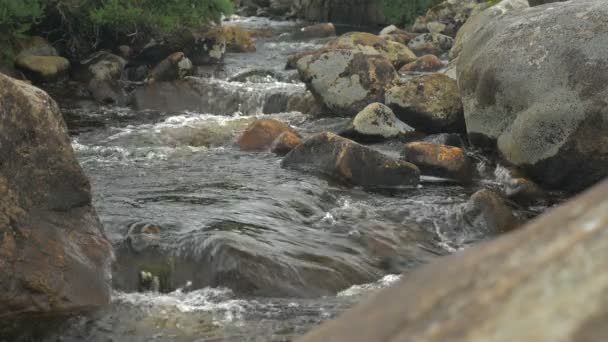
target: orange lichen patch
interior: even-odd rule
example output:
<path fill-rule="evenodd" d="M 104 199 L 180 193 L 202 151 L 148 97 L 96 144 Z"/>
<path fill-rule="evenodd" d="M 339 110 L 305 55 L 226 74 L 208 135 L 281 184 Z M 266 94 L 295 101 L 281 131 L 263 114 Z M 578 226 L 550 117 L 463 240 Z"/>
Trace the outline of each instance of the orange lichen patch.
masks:
<path fill-rule="evenodd" d="M 301 138 L 297 134 L 292 131 L 286 131 L 277 137 L 273 143 L 271 149 L 272 152 L 277 154 L 282 155 L 286 154 L 301 143 Z"/>
<path fill-rule="evenodd" d="M 423 172 L 432 175 L 441 177 L 454 178 L 461 180 L 470 180 L 471 176 L 471 164 L 462 148 L 423 142 L 414 142 L 406 145 L 403 155 L 405 159 L 420 167 Z"/>
<path fill-rule="evenodd" d="M 277 137 L 286 131 L 290 131 L 295 134 L 298 134 L 286 124 L 280 121 L 272 119 L 259 119 L 250 124 L 239 138 L 237 143 L 241 150 L 248 151 L 261 151 L 269 148 Z"/>
<path fill-rule="evenodd" d="M 240 27 L 236 26 L 222 26 L 221 31 L 226 41 L 227 46 L 227 50 L 233 52 L 255 52 L 256 48 L 254 44 L 250 33 L 244 29 Z"/>

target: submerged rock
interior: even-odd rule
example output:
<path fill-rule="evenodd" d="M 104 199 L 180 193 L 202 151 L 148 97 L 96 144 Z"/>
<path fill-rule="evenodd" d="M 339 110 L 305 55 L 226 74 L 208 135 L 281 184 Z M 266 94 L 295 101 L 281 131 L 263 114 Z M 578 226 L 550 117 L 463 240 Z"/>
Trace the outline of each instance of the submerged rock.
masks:
<path fill-rule="evenodd" d="M 110 273 L 111 247 L 104 237 L 102 226 L 91 203 L 90 184 L 75 158 L 63 119 L 56 103 L 42 90 L 0 74 L 0 99 L 2 103 L 0 119 L 1 134 L 0 143 L 0 201 L 0 289 L 0 336 L 9 340 L 16 335 L 21 338 L 35 332 L 31 322 L 35 320 L 38 326 L 43 326 L 44 318 L 55 319 L 108 304 L 110 300 Z M 22 331 L 11 331 L 12 326 L 21 320 L 27 322 Z"/>
<path fill-rule="evenodd" d="M 420 171 L 415 165 L 402 160 L 394 159 L 377 151 L 331 133 L 320 133 L 306 140 L 287 155 L 282 162 L 282 167 L 297 169 L 321 174 L 338 181 L 344 182 L 348 184 L 370 187 L 386 187 L 418 184 Z"/>
<path fill-rule="evenodd" d="M 498 150 L 504 159 L 516 166 L 523 168 L 532 179 L 545 187 L 577 191 L 589 186 L 608 176 L 608 106 L 604 105 L 608 66 L 606 60 L 608 45 L 600 43 L 608 38 L 608 25 L 604 19 L 608 14 L 608 2 L 599 0 L 584 0 L 551 4 L 551 11 L 542 6 L 507 13 L 485 24 L 465 42 L 459 58 L 457 70 L 469 139 L 476 146 Z"/>
<path fill-rule="evenodd" d="M 464 131 L 464 119 L 459 90 L 456 81 L 443 74 L 434 74 L 415 77 L 410 80 L 398 83 L 387 90 L 385 104 L 392 108 L 399 119 L 419 130 L 430 133 L 441 132 L 457 132 Z"/>
<path fill-rule="evenodd" d="M 492 234 L 497 234 L 506 232 L 511 230 L 517 226 L 517 222 L 512 209 L 508 206 L 503 198 L 497 193 L 491 190 L 483 189 L 473 194 L 466 205 L 463 217 L 471 227 L 478 231 L 486 232 Z"/>
<path fill-rule="evenodd" d="M 414 132 L 414 129 L 401 121 L 397 118 L 390 108 L 380 103 L 372 103 L 359 112 L 347 126 L 339 135 L 358 141 L 365 142 L 380 141 L 393 138 L 403 137 L 408 134 Z"/>
<path fill-rule="evenodd" d="M 380 56 L 370 56 L 363 53 L 346 50 L 332 50 L 330 51 L 323 51 L 301 58 L 297 63 L 298 71 L 302 80 L 306 83 L 308 88 L 321 100 L 328 109 L 342 114 L 355 115 L 371 102 L 384 102 L 384 88 L 393 82 L 398 75 L 388 59 Z"/>
<path fill-rule="evenodd" d="M 298 134 L 292 131 L 285 131 L 278 136 L 273 142 L 271 148 L 270 148 L 272 152 L 278 155 L 285 155 L 295 148 L 301 143 L 301 139 Z"/>
<path fill-rule="evenodd" d="M 237 143 L 241 150 L 248 151 L 261 151 L 269 149 L 277 138 L 284 132 L 290 132 L 296 135 L 298 134 L 286 124 L 280 121 L 273 119 L 259 119 L 249 125 L 238 139 Z"/>
<path fill-rule="evenodd" d="M 428 142 L 413 142 L 407 144 L 402 153 L 403 158 L 419 167 L 422 173 L 428 175 L 459 180 L 466 183 L 471 181 L 473 168 L 471 162 L 462 148 L 450 146 L 435 144 Z"/>
<path fill-rule="evenodd" d="M 441 259 L 410 273 L 394 286 L 368 299 L 337 319 L 326 323 L 298 341 L 304 342 L 329 341 L 367 342 L 372 341 L 425 341 L 429 342 L 452 341 L 601 341 L 606 331 L 603 317 L 608 314 L 607 298 L 597 295 L 608 291 L 608 278 L 601 276 L 608 265 L 608 240 L 606 236 L 608 224 L 608 182 L 603 182 L 594 189 L 547 213 L 516 231 Z"/>

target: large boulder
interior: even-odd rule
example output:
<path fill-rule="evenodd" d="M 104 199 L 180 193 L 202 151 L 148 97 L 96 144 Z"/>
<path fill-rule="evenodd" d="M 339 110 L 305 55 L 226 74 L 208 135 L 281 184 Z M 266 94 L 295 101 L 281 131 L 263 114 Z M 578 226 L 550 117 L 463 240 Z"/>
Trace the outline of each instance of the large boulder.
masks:
<path fill-rule="evenodd" d="M 351 32 L 343 35 L 328 43 L 326 47 L 332 49 L 349 49 L 369 55 L 380 55 L 386 58 L 397 68 L 416 60 L 416 55 L 405 45 L 394 41 L 388 40 L 380 36 L 363 32 Z"/>
<path fill-rule="evenodd" d="M 45 92 L 28 84 L 0 74 L 0 161 L 0 250 L 0 336 L 10 341 L 13 333 L 21 337 L 33 332 L 32 319 L 41 324 L 42 318 L 55 318 L 108 304 L 110 299 L 110 275 L 111 247 L 104 237 L 101 224 L 91 203 L 90 184 L 76 160 L 67 133 L 67 129 L 57 105 Z M 8 331 L 19 319 L 29 323 L 20 331 Z"/>
<path fill-rule="evenodd" d="M 356 141 L 365 142 L 383 141 L 389 139 L 403 137 L 415 131 L 414 129 L 398 119 L 390 108 L 380 103 L 372 103 L 366 107 L 359 113 L 348 123 L 346 128 L 339 133 L 342 136 Z"/>
<path fill-rule="evenodd" d="M 604 182 L 594 189 L 564 205 L 553 209 L 520 229 L 491 241 L 441 259 L 407 275 L 393 287 L 371 297 L 336 320 L 328 322 L 298 341 L 302 342 L 323 341 L 347 341 L 351 342 L 390 341 L 602 341 L 606 335 L 605 318 L 608 314 L 608 298 L 600 294 L 608 292 L 608 278 L 602 275 L 608 264 L 608 182 Z"/>
<path fill-rule="evenodd" d="M 385 97 L 385 104 L 392 108 L 399 119 L 419 130 L 430 133 L 457 132 L 464 130 L 464 121 L 462 105 L 459 90 L 456 81 L 443 74 L 422 75 L 403 82 L 399 82 L 387 89 Z"/>
<path fill-rule="evenodd" d="M 470 142 L 481 147 L 496 147 L 505 160 L 523 168 L 536 181 L 545 187 L 580 190 L 600 180 L 608 174 L 608 107 L 606 103 L 608 64 L 605 57 L 608 53 L 608 45 L 602 43 L 608 36 L 608 25 L 605 20 L 608 10 L 608 2 L 597 0 L 581 0 L 536 7 L 521 11 L 513 11 L 485 24 L 465 44 L 459 59 L 457 71 Z"/>
<path fill-rule="evenodd" d="M 321 100 L 327 108 L 340 114 L 355 115 L 371 102 L 384 102 L 385 87 L 392 83 L 397 76 L 397 72 L 389 60 L 379 55 L 371 56 L 363 53 L 350 50 L 331 50 L 327 51 L 320 51 L 314 54 L 303 57 L 296 63 L 300 77 L 315 96 Z"/>
<path fill-rule="evenodd" d="M 386 187 L 418 184 L 420 171 L 416 166 L 405 161 L 392 158 L 382 153 L 331 133 L 320 133 L 306 140 L 287 155 L 282 162 L 282 167 L 297 169 L 324 175 L 335 180 L 349 184 L 370 187 Z"/>

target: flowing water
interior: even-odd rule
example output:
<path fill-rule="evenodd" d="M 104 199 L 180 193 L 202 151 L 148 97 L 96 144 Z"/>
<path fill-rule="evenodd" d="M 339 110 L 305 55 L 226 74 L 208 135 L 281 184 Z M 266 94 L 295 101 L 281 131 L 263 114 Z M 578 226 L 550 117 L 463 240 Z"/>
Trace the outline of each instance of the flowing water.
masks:
<path fill-rule="evenodd" d="M 250 18 L 235 20 L 229 23 L 255 29 L 266 28 L 271 34 L 256 40 L 258 52 L 229 55 L 214 85 L 222 89 L 226 101 L 240 101 L 238 108 L 249 108 L 229 114 L 191 112 L 161 113 L 120 108 L 65 109 L 73 135 L 73 146 L 94 190 L 94 203 L 103 222 L 107 235 L 117 247 L 117 262 L 121 267 L 111 307 L 93 315 L 73 318 L 53 340 L 70 341 L 289 341 L 323 321 L 335 316 L 375 291 L 392 283 L 403 274 L 439 255 L 451 253 L 488 236 L 488 232 L 469 229 L 461 214 L 467 198 L 482 184 L 499 187 L 504 172 L 481 159 L 477 165 L 483 180 L 468 187 L 428 178 L 419 187 L 373 190 L 347 187 L 316 176 L 280 168 L 281 158 L 270 153 L 241 152 L 233 143 L 248 123 L 261 115 L 267 95 L 278 90 L 304 92 L 304 86 L 296 81 L 293 72 L 283 71 L 287 54 L 319 46 L 323 40 L 291 41 L 285 33 L 297 29 L 299 23 Z M 315 119 L 301 113 L 278 113 L 271 116 L 288 122 L 305 136 L 339 127 L 346 119 Z M 129 227 L 147 224 L 159 227 L 160 236 L 153 241 L 124 240 Z M 160 277 L 160 292 L 137 290 L 141 270 Z M 227 80 L 244 70 L 267 70 L 264 75 Z M 374 146 L 388 154 L 398 154 L 399 144 L 389 143 Z"/>

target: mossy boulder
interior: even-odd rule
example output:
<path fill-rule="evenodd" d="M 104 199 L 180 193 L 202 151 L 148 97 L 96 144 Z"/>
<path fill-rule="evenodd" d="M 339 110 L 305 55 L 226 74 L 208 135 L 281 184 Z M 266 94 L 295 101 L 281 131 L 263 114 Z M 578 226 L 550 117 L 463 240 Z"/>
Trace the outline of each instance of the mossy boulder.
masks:
<path fill-rule="evenodd" d="M 16 58 L 15 63 L 16 67 L 20 69 L 31 79 L 38 82 L 50 82 L 59 80 L 65 78 L 68 74 L 70 66 L 70 62 L 65 58 L 58 56 L 45 56 L 25 55 L 21 55 Z"/>
<path fill-rule="evenodd" d="M 424 132 L 431 133 L 459 132 L 464 130 L 464 119 L 459 90 L 456 81 L 443 74 L 429 74 L 415 77 L 407 81 L 402 81 L 387 89 L 385 104 L 392 108 L 398 118 L 415 128 Z"/>

